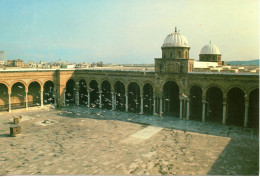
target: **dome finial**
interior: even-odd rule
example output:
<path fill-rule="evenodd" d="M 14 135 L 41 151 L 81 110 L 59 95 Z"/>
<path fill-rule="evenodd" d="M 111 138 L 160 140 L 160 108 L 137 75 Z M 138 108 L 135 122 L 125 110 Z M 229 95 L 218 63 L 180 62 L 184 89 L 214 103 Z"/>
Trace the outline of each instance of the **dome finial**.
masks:
<path fill-rule="evenodd" d="M 177 27 L 175 25 L 175 33 L 177 33 Z"/>

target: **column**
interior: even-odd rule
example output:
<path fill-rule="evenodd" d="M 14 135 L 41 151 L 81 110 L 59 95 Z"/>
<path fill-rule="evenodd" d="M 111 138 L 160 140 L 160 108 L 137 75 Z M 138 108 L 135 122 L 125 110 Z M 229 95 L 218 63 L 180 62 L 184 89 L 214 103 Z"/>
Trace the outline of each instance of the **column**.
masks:
<path fill-rule="evenodd" d="M 183 103 L 182 105 L 183 99 L 180 98 L 180 109 L 179 118 L 182 119 L 182 107 Z"/>
<path fill-rule="evenodd" d="M 125 106 L 125 111 L 128 112 L 128 98 L 127 91 L 125 96 L 126 98 L 126 102 L 125 104 L 126 108 Z"/>
<path fill-rule="evenodd" d="M 8 101 L 9 105 L 9 112 L 11 112 L 11 93 L 8 93 L 9 99 L 9 103 Z"/>
<path fill-rule="evenodd" d="M 43 91 L 41 91 L 41 107 L 43 107 Z"/>
<path fill-rule="evenodd" d="M 114 108 L 116 111 L 117 107 L 117 95 L 118 94 L 114 93 Z"/>
<path fill-rule="evenodd" d="M 153 101 L 153 115 L 157 114 L 156 113 L 156 98 L 154 96 Z"/>
<path fill-rule="evenodd" d="M 112 110 L 116 110 L 114 109 L 115 105 L 114 98 L 114 94 L 115 93 L 111 92 L 112 102 Z"/>
<path fill-rule="evenodd" d="M 64 93 L 63 94 L 64 100 L 63 105 L 66 106 L 66 89 L 64 89 Z"/>
<path fill-rule="evenodd" d="M 163 113 L 162 108 L 162 96 L 160 96 L 160 115 L 161 117 Z"/>
<path fill-rule="evenodd" d="M 245 109 L 244 122 L 244 127 L 247 127 L 248 125 L 248 109 L 249 105 L 247 99 L 245 102 Z"/>
<path fill-rule="evenodd" d="M 190 101 L 191 100 L 187 99 L 187 103 L 186 114 L 186 120 L 189 120 L 190 111 L 189 110 L 190 105 Z"/>
<path fill-rule="evenodd" d="M 222 121 L 223 125 L 226 125 L 226 111 L 227 103 L 225 102 L 223 102 L 223 117 L 222 115 L 223 119 Z"/>
<path fill-rule="evenodd" d="M 26 95 L 26 110 L 28 110 L 28 94 L 27 96 L 28 93 L 26 91 L 25 95 L 26 93 L 25 97 Z"/>
<path fill-rule="evenodd" d="M 202 108 L 202 122 L 205 122 L 205 108 L 206 100 L 202 100 L 203 105 Z"/>
<path fill-rule="evenodd" d="M 54 106 L 57 107 L 57 92 L 58 91 L 54 90 Z"/>
<path fill-rule="evenodd" d="M 76 94 L 76 99 L 75 102 L 76 100 L 76 105 L 79 106 L 79 91 L 77 89 Z"/>
<path fill-rule="evenodd" d="M 88 106 L 90 109 L 90 91 L 88 89 Z"/>
<path fill-rule="evenodd" d="M 99 107 L 101 110 L 102 106 L 102 92 L 99 92 Z"/>
<path fill-rule="evenodd" d="M 143 95 L 140 95 L 141 99 L 141 106 L 140 104 L 141 108 L 140 111 L 141 109 L 140 114 L 141 114 L 145 113 L 143 111 Z"/>

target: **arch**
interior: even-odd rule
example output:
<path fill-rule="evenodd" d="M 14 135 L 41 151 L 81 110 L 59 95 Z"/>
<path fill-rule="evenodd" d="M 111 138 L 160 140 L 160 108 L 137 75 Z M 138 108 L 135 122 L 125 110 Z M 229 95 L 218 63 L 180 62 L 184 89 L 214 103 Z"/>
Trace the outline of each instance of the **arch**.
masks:
<path fill-rule="evenodd" d="M 40 83 L 39 83 L 36 81 L 32 81 L 28 86 L 28 95 L 27 99 L 28 103 L 28 107 L 40 106 L 41 104 L 41 87 Z"/>
<path fill-rule="evenodd" d="M 187 89 L 189 91 L 188 95 L 189 94 L 192 87 L 195 86 L 200 87 L 202 91 L 202 93 L 204 89 L 202 85 L 198 83 L 193 83 L 189 85 Z"/>
<path fill-rule="evenodd" d="M 99 91 L 98 82 L 95 80 L 91 80 L 89 83 L 90 100 L 90 104 L 92 108 L 100 106 L 99 105 Z"/>
<path fill-rule="evenodd" d="M 68 81 L 73 80 L 76 85 L 77 79 L 74 77 L 70 77 L 66 80 L 65 84 L 66 83 L 67 85 Z"/>
<path fill-rule="evenodd" d="M 245 88 L 240 85 L 232 85 L 230 86 L 225 90 L 228 95 L 228 93 L 229 91 L 234 88 L 238 88 L 242 91 L 243 91 L 244 94 L 247 93 Z"/>
<path fill-rule="evenodd" d="M 86 83 L 85 79 L 82 79 L 78 80 L 79 97 L 79 104 L 82 105 L 88 105 L 88 95 L 87 88 L 88 90 L 87 81 Z"/>
<path fill-rule="evenodd" d="M 213 86 L 209 88 L 208 88 L 206 92 L 206 121 L 211 121 L 220 123 L 222 122 L 223 106 L 223 94 L 222 90 L 219 87 Z"/>
<path fill-rule="evenodd" d="M 65 102 L 67 106 L 72 105 L 70 104 L 75 104 L 75 99 L 76 91 L 75 84 L 76 86 L 75 80 L 71 78 L 72 79 L 69 79 L 66 83 Z"/>
<path fill-rule="evenodd" d="M 138 83 L 136 82 L 132 82 L 128 84 L 128 102 L 129 112 L 133 112 L 135 113 L 140 112 L 140 88 Z"/>
<path fill-rule="evenodd" d="M 17 83 L 13 83 L 11 89 L 11 105 L 12 109 L 16 109 L 25 108 L 26 106 L 26 86 L 24 85 L 24 81 L 23 83 L 21 82 L 15 82 Z"/>
<path fill-rule="evenodd" d="M 5 85 L 8 89 L 8 93 L 11 93 L 11 89 L 10 85 L 6 82 L 2 81 L 0 81 L 0 85 L 1 84 Z"/>
<path fill-rule="evenodd" d="M 152 114 L 153 112 L 153 86 L 149 83 L 145 83 L 143 87 L 143 103 L 144 109 L 143 109 L 145 114 Z"/>
<path fill-rule="evenodd" d="M 228 112 L 228 118 L 227 120 L 228 124 L 236 125 L 239 126 L 243 126 L 244 121 L 245 109 L 245 96 L 244 92 L 241 88 L 235 87 L 229 90 L 227 94 Z"/>
<path fill-rule="evenodd" d="M 125 109 L 125 87 L 124 83 L 120 81 L 116 81 L 114 84 L 115 97 L 116 107 L 117 110 L 124 111 Z"/>
<path fill-rule="evenodd" d="M 144 86 L 147 84 L 151 85 L 153 90 L 155 90 L 155 86 L 154 83 L 148 80 L 145 80 L 143 83 L 143 92 L 144 90 Z"/>
<path fill-rule="evenodd" d="M 87 82 L 90 89 L 90 83 L 93 81 L 97 82 L 98 85 L 100 83 L 98 78 L 94 77 L 89 77 L 91 78 L 86 79 Z"/>
<path fill-rule="evenodd" d="M 38 79 L 34 79 L 32 80 L 27 83 L 29 89 L 29 86 L 31 83 L 36 82 L 40 85 L 40 88 L 44 88 L 41 86 L 43 86 L 41 81 L 37 80 Z"/>
<path fill-rule="evenodd" d="M 16 81 L 13 81 L 10 85 L 11 90 L 13 86 L 13 85 L 17 83 L 21 83 L 25 88 L 25 91 L 28 91 L 28 89 L 27 85 L 24 81 L 20 80 Z"/>
<path fill-rule="evenodd" d="M 210 84 L 208 85 L 204 88 L 205 92 L 202 93 L 206 94 L 209 88 L 215 87 L 219 89 L 220 89 L 223 94 L 223 97 L 225 97 L 224 92 L 225 94 L 225 91 L 223 87 L 218 84 L 212 83 L 214 84 Z M 204 94 L 203 96 L 205 96 Z"/>
<path fill-rule="evenodd" d="M 87 82 L 85 77 L 79 77 L 79 79 L 78 77 L 76 81 L 75 79 L 76 83 L 79 83 L 81 79 L 82 81 L 83 79 L 86 83 Z"/>
<path fill-rule="evenodd" d="M 112 107 L 112 101 L 111 86 L 110 82 L 107 80 L 103 80 L 105 81 L 102 81 L 101 85 L 102 95 L 101 93 L 102 103 L 102 107 L 106 109 L 111 109 Z"/>
<path fill-rule="evenodd" d="M 44 105 L 49 104 L 54 104 L 56 98 L 54 97 L 56 96 L 55 93 L 55 87 L 53 81 L 49 80 L 48 79 L 45 83 L 44 81 L 43 90 L 43 103 Z"/>
<path fill-rule="evenodd" d="M 0 91 L 1 89 L 0 94 L 0 111 L 7 111 L 9 108 L 9 101 L 8 88 L 5 84 L 1 83 L 0 84 Z"/>
<path fill-rule="evenodd" d="M 177 79 L 168 78 L 166 79 L 162 82 L 162 83 L 160 87 L 159 92 L 162 93 L 164 88 L 165 84 L 171 82 L 175 83 L 178 87 L 179 88 L 180 88 L 179 85 L 181 85 L 177 80 Z"/>
<path fill-rule="evenodd" d="M 130 84 L 132 83 L 136 83 L 140 89 L 140 85 L 141 85 L 139 81 L 132 79 L 130 80 L 128 80 L 125 85 L 128 90 Z"/>
<path fill-rule="evenodd" d="M 163 108 L 164 108 L 163 112 L 166 114 L 175 116 L 179 116 L 180 101 L 179 98 L 179 87 L 177 83 L 173 81 L 167 81 L 163 86 Z"/>
<path fill-rule="evenodd" d="M 248 119 L 248 126 L 251 128 L 256 128 L 258 133 L 259 131 L 259 88 L 255 88 L 255 89 L 250 91 L 249 98 L 249 102 Z"/>
<path fill-rule="evenodd" d="M 190 94 L 189 92 L 190 97 L 189 95 L 190 101 L 190 119 L 194 120 L 198 120 L 200 121 L 202 117 L 202 89 L 201 87 L 197 85 L 193 85 L 189 90 Z"/>

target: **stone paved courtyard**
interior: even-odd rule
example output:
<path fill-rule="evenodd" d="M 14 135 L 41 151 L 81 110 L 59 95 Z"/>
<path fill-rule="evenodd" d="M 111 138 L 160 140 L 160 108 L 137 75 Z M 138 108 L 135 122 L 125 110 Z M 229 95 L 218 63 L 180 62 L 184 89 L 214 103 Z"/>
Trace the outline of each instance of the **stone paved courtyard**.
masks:
<path fill-rule="evenodd" d="M 12 113 L 0 113 L 0 175 L 259 175 L 259 142 L 258 133 L 250 129 L 235 127 L 225 126 L 213 123 L 194 121 L 187 121 L 172 117 L 162 117 L 142 115 L 113 111 L 94 109 L 90 109 L 83 107 L 71 107 L 61 110 L 57 110 L 45 107 L 44 109 L 37 108 L 28 111 L 22 110 L 13 111 Z M 23 132 L 17 137 L 9 137 L 9 128 L 12 124 L 13 115 L 22 116 L 20 124 Z"/>

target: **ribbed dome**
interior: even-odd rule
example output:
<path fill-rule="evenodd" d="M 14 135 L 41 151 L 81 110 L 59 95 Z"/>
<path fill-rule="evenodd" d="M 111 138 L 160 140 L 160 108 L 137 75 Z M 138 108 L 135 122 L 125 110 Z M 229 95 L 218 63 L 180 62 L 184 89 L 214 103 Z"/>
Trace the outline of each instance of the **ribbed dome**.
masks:
<path fill-rule="evenodd" d="M 185 36 L 178 32 L 177 31 L 176 27 L 175 29 L 175 33 L 172 33 L 168 35 L 165 39 L 163 44 L 162 47 L 189 47 L 188 44 L 188 42 Z"/>
<path fill-rule="evenodd" d="M 216 54 L 220 55 L 221 54 L 217 46 L 210 43 L 212 42 L 210 40 L 209 44 L 205 45 L 201 50 L 200 54 Z"/>

